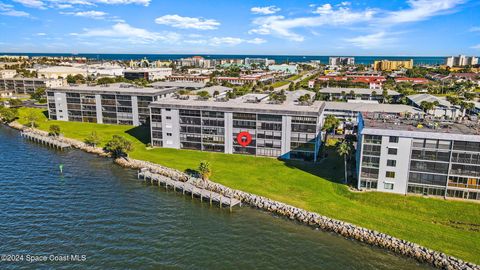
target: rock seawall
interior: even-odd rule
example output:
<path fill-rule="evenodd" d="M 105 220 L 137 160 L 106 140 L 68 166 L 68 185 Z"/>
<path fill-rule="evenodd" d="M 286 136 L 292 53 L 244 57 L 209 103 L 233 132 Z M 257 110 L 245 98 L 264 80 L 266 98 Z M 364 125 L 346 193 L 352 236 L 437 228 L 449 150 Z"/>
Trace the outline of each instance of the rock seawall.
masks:
<path fill-rule="evenodd" d="M 253 207 L 286 217 L 316 228 L 336 233 L 342 236 L 385 249 L 401 255 L 410 257 L 422 262 L 427 263 L 440 269 L 445 269 L 480 270 L 480 266 L 456 258 L 424 247 L 417 244 L 396 238 L 382 233 L 330 218 L 280 202 L 238 190 L 232 189 L 217 183 L 192 177 L 180 171 L 149 162 L 133 159 L 119 158 L 114 161 L 119 165 L 126 168 L 137 169 L 146 168 L 152 172 L 166 176 L 179 181 L 184 181 L 191 180 L 197 187 L 206 189 L 229 197 L 233 197 Z M 104 157 L 111 156 L 99 147 L 92 147 L 80 141 L 63 137 L 56 137 L 57 140 L 71 144 L 75 148 Z M 26 128 L 16 122 L 9 124 L 10 127 L 21 130 Z M 49 133 L 36 129 L 29 129 L 29 131 L 46 136 Z"/>

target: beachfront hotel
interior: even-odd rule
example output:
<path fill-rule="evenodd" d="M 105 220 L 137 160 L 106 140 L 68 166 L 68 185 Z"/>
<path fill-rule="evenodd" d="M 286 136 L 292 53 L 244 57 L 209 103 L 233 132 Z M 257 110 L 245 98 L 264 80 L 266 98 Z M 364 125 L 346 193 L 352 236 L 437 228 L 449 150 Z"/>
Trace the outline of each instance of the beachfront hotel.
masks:
<path fill-rule="evenodd" d="M 225 93 L 219 93 L 216 98 L 203 98 L 195 95 L 170 97 L 150 103 L 151 118 L 151 146 L 180 149 L 189 149 L 236 154 L 243 154 L 259 156 L 278 157 L 286 159 L 298 159 L 308 161 L 316 161 L 321 142 L 321 126 L 323 119 L 324 102 L 319 101 L 299 102 L 297 98 L 309 91 L 287 92 L 286 101 L 282 102 L 275 101 L 265 94 L 248 94 L 237 98 L 227 99 Z"/>
<path fill-rule="evenodd" d="M 90 85 L 81 85 L 51 88 L 47 90 L 47 98 L 49 119 L 64 121 L 89 122 L 104 124 L 117 124 L 138 126 L 147 123 L 150 112 L 148 107 L 150 103 L 173 94 L 178 88 L 174 87 L 158 88 L 151 88 L 141 87 L 129 84 L 122 84 L 117 84 L 88 86 Z"/>
<path fill-rule="evenodd" d="M 431 120 L 422 117 L 414 118 L 404 118 L 379 114 L 364 114 L 359 116 L 357 159 L 358 188 L 363 189 L 402 194 L 417 194 L 476 200 L 480 200 L 480 132 L 478 123 L 466 120 L 462 123 Z"/>

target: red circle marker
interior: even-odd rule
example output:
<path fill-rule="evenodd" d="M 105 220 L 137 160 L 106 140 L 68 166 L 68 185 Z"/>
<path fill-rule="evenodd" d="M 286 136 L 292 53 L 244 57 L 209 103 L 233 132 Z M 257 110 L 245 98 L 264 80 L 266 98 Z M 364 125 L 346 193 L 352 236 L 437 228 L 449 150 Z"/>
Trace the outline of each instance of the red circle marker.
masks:
<path fill-rule="evenodd" d="M 245 131 L 244 132 L 240 132 L 237 136 L 237 141 L 240 146 L 245 147 L 250 144 L 252 140 L 252 135 Z"/>

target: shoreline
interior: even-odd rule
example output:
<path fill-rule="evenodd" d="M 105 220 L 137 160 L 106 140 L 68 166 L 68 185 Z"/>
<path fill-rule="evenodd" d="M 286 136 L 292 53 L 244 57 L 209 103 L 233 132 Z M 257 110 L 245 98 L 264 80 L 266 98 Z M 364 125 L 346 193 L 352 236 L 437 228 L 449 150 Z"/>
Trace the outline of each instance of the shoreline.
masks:
<path fill-rule="evenodd" d="M 352 239 L 393 252 L 393 253 L 415 259 L 420 262 L 442 269 L 480 269 L 480 266 L 456 258 L 427 248 L 422 246 L 381 233 L 338 220 L 329 218 L 325 216 L 286 204 L 239 190 L 232 189 L 217 183 L 194 178 L 180 171 L 142 160 L 120 158 L 113 161 L 124 168 L 137 169 L 146 168 L 152 172 L 165 176 L 178 181 L 185 181 L 189 180 L 199 187 L 228 196 L 232 196 L 242 202 L 256 208 L 296 221 L 314 228 L 329 232 L 333 232 L 341 236 Z M 65 142 L 80 150 L 104 157 L 111 157 L 101 148 L 88 146 L 83 142 L 65 137 L 48 137 L 61 142 Z M 13 121 L 8 126 L 14 129 L 21 130 L 26 130 L 44 136 L 48 136 L 48 132 L 43 131 L 36 129 L 26 128 L 22 125 Z"/>

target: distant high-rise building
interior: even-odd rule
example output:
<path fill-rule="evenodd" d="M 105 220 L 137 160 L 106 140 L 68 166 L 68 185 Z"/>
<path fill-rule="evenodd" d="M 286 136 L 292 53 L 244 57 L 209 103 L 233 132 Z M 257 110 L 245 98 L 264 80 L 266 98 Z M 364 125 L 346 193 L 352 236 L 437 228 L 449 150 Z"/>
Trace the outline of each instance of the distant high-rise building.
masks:
<path fill-rule="evenodd" d="M 447 57 L 445 61 L 445 65 L 450 67 L 459 66 L 469 66 L 478 64 L 478 58 L 473 56 L 470 56 L 461 55 L 457 56 L 453 56 Z"/>
<path fill-rule="evenodd" d="M 334 66 L 355 65 L 355 59 L 352 57 L 329 57 L 329 65 Z"/>
<path fill-rule="evenodd" d="M 402 69 L 402 68 L 407 69 L 412 69 L 413 67 L 413 59 L 409 59 L 411 60 L 404 60 L 406 61 L 400 60 L 396 60 L 394 61 L 388 60 L 374 61 L 374 70 L 377 71 L 392 71 Z"/>

